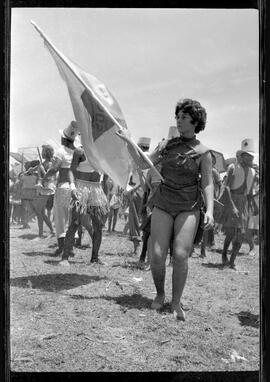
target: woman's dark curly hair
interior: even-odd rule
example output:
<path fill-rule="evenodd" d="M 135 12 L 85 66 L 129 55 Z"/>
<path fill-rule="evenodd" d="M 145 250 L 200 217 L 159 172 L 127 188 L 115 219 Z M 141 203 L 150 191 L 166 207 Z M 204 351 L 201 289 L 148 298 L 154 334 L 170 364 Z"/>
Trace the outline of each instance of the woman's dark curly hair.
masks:
<path fill-rule="evenodd" d="M 191 116 L 193 124 L 197 122 L 197 125 L 195 129 L 195 133 L 199 133 L 200 131 L 204 130 L 206 122 L 207 116 L 206 110 L 203 108 L 199 102 L 191 99 L 182 99 L 177 102 L 175 109 L 175 115 L 176 117 L 181 110 L 183 113 L 187 113 Z"/>
<path fill-rule="evenodd" d="M 50 145 L 43 145 L 42 148 L 42 154 L 45 159 L 49 160 L 53 158 L 54 154 L 54 148 Z"/>

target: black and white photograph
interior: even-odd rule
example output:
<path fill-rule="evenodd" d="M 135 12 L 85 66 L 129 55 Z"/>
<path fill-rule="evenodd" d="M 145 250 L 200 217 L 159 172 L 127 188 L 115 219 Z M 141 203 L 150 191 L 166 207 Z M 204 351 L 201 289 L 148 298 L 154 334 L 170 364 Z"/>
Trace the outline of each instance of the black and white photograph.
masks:
<path fill-rule="evenodd" d="M 260 84 L 259 9 L 139 8 L 79 8 L 59 7 L 15 7 L 11 9 L 10 50 L 9 139 L 9 303 L 10 371 L 15 372 L 197 372 L 260 372 L 260 268 L 261 264 L 260 237 Z"/>

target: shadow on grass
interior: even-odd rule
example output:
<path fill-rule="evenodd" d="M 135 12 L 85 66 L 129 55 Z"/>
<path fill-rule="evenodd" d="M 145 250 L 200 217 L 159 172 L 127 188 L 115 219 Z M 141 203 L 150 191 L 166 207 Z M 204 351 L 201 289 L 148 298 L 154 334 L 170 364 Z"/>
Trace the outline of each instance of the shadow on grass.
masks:
<path fill-rule="evenodd" d="M 57 243 L 53 243 L 53 244 L 48 245 L 48 248 L 56 248 L 58 246 Z"/>
<path fill-rule="evenodd" d="M 171 307 L 171 303 L 167 302 L 163 305 L 163 306 L 161 310 L 159 311 L 158 312 L 162 314 L 172 313 L 170 312 L 172 312 Z"/>
<path fill-rule="evenodd" d="M 152 299 L 147 298 L 138 293 L 133 293 L 135 294 L 129 295 L 127 294 L 119 296 L 103 296 L 99 297 L 102 298 L 108 301 L 115 301 L 115 303 L 119 305 L 124 309 L 145 309 L 150 309 L 151 307 Z"/>
<path fill-rule="evenodd" d="M 259 328 L 259 315 L 257 315 L 253 314 L 248 311 L 242 311 L 237 314 L 237 315 L 241 325 L 244 326 L 250 326 L 255 328 Z"/>
<path fill-rule="evenodd" d="M 10 280 L 10 285 L 16 287 L 37 289 L 47 291 L 59 291 L 69 289 L 71 289 L 97 281 L 104 279 L 108 279 L 106 277 L 94 276 L 90 276 L 83 274 L 67 273 L 65 274 L 57 273 L 55 274 L 50 274 L 32 275 L 21 277 L 17 277 Z"/>
<path fill-rule="evenodd" d="M 216 252 L 220 254 L 222 254 L 223 253 L 223 249 L 216 249 L 215 253 Z M 231 252 L 231 250 L 228 250 L 227 253 L 230 254 Z"/>
<path fill-rule="evenodd" d="M 82 245 L 75 245 L 74 247 L 80 250 L 85 250 L 91 248 L 90 244 L 84 244 Z"/>
<path fill-rule="evenodd" d="M 70 298 L 76 300 L 92 300 L 93 298 L 94 297 L 85 296 L 87 295 L 83 295 L 77 294 L 79 295 L 69 295 Z"/>
<path fill-rule="evenodd" d="M 223 270 L 224 268 L 224 266 L 220 263 L 214 263 L 208 262 L 210 263 L 202 263 L 201 265 L 204 267 L 209 268 L 213 268 Z"/>
<path fill-rule="evenodd" d="M 102 299 L 108 301 L 113 301 L 117 304 L 120 305 L 124 312 L 129 309 L 149 309 L 151 308 L 151 304 L 153 300 L 143 296 L 142 295 L 138 293 L 131 294 L 133 295 L 126 294 L 118 296 L 110 296 L 104 295 L 97 297 L 91 297 L 83 295 L 70 295 L 70 298 L 77 300 L 94 300 L 94 299 L 98 300 Z M 160 312 L 164 312 L 169 308 L 165 306 Z"/>
<path fill-rule="evenodd" d="M 80 261 L 72 260 L 69 257 L 70 266 L 72 266 L 74 264 L 82 264 L 86 266 L 88 266 L 93 265 L 89 262 L 83 261 L 84 260 Z M 49 264 L 47 265 L 59 266 L 59 265 L 61 261 L 61 259 L 56 259 L 54 260 L 44 260 L 44 263 Z"/>
<path fill-rule="evenodd" d="M 17 237 L 23 239 L 31 240 L 35 239 L 39 237 L 38 234 L 23 234 Z"/>
<path fill-rule="evenodd" d="M 105 236 L 120 237 L 126 237 L 128 240 L 129 236 L 120 231 L 113 231 L 109 232 L 106 230 L 107 231 L 103 231 L 103 235 Z"/>
<path fill-rule="evenodd" d="M 55 266 L 58 266 L 61 260 L 57 259 L 55 260 L 44 260 L 44 263 Z"/>
<path fill-rule="evenodd" d="M 119 266 L 125 269 L 141 269 L 140 267 L 140 263 L 139 265 L 138 260 L 134 260 L 136 261 L 126 261 L 123 263 L 119 263 Z"/>
<path fill-rule="evenodd" d="M 53 254 L 55 253 L 53 253 L 38 251 L 33 251 L 31 252 L 22 252 L 22 254 L 30 257 L 41 256 L 58 257 Z"/>
<path fill-rule="evenodd" d="M 238 256 L 245 256 L 248 254 L 245 252 L 240 251 L 237 255 Z M 224 249 L 217 249 L 213 252 L 217 252 L 218 254 L 222 254 L 223 250 Z M 230 250 L 228 250 L 227 253 L 229 255 L 231 255 L 232 251 Z"/>
<path fill-rule="evenodd" d="M 127 255 L 129 253 L 125 252 L 116 252 L 118 253 L 105 252 L 104 255 L 109 256 L 117 256 L 122 257 Z"/>
<path fill-rule="evenodd" d="M 133 293 L 132 295 L 122 295 L 117 297 L 107 296 L 101 296 L 106 300 L 110 301 L 114 300 L 116 304 L 121 305 L 121 309 L 125 310 L 124 311 L 124 312 L 128 309 L 148 309 L 153 310 L 151 307 L 153 300 L 143 296 L 141 294 L 137 293 Z M 171 309 L 171 304 L 170 302 L 166 302 L 161 309 L 156 311 L 158 313 L 165 315 L 172 312 Z M 190 307 L 182 305 L 184 311 L 185 310 L 186 311 L 191 309 Z"/>

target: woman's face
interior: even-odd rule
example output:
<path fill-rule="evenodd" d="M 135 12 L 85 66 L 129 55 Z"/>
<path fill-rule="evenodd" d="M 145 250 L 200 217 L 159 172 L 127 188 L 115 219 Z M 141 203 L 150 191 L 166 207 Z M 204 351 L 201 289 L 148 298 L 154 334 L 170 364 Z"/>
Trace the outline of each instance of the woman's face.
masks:
<path fill-rule="evenodd" d="M 184 112 L 180 110 L 176 116 L 175 115 L 177 126 L 177 128 L 180 134 L 180 135 L 190 137 L 194 135 L 195 131 L 196 123 L 194 125 L 192 122 L 192 118 L 188 113 L 184 113 Z"/>
<path fill-rule="evenodd" d="M 248 167 L 252 167 L 253 163 L 253 156 L 247 153 L 242 153 L 241 157 L 242 161 L 242 164 L 248 166 Z"/>

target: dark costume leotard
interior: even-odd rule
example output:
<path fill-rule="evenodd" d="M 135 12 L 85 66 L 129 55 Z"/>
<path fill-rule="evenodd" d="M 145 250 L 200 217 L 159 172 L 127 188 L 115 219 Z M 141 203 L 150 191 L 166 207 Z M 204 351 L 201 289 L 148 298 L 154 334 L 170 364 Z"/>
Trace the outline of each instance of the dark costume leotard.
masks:
<path fill-rule="evenodd" d="M 153 198 L 153 205 L 165 211 L 175 218 L 180 213 L 186 211 L 191 211 L 200 210 L 203 202 L 200 190 L 200 157 L 209 151 L 195 136 L 189 139 L 182 137 L 174 138 L 168 141 L 163 141 L 156 150 L 158 160 L 161 164 L 161 174 L 165 180 L 159 186 Z"/>

